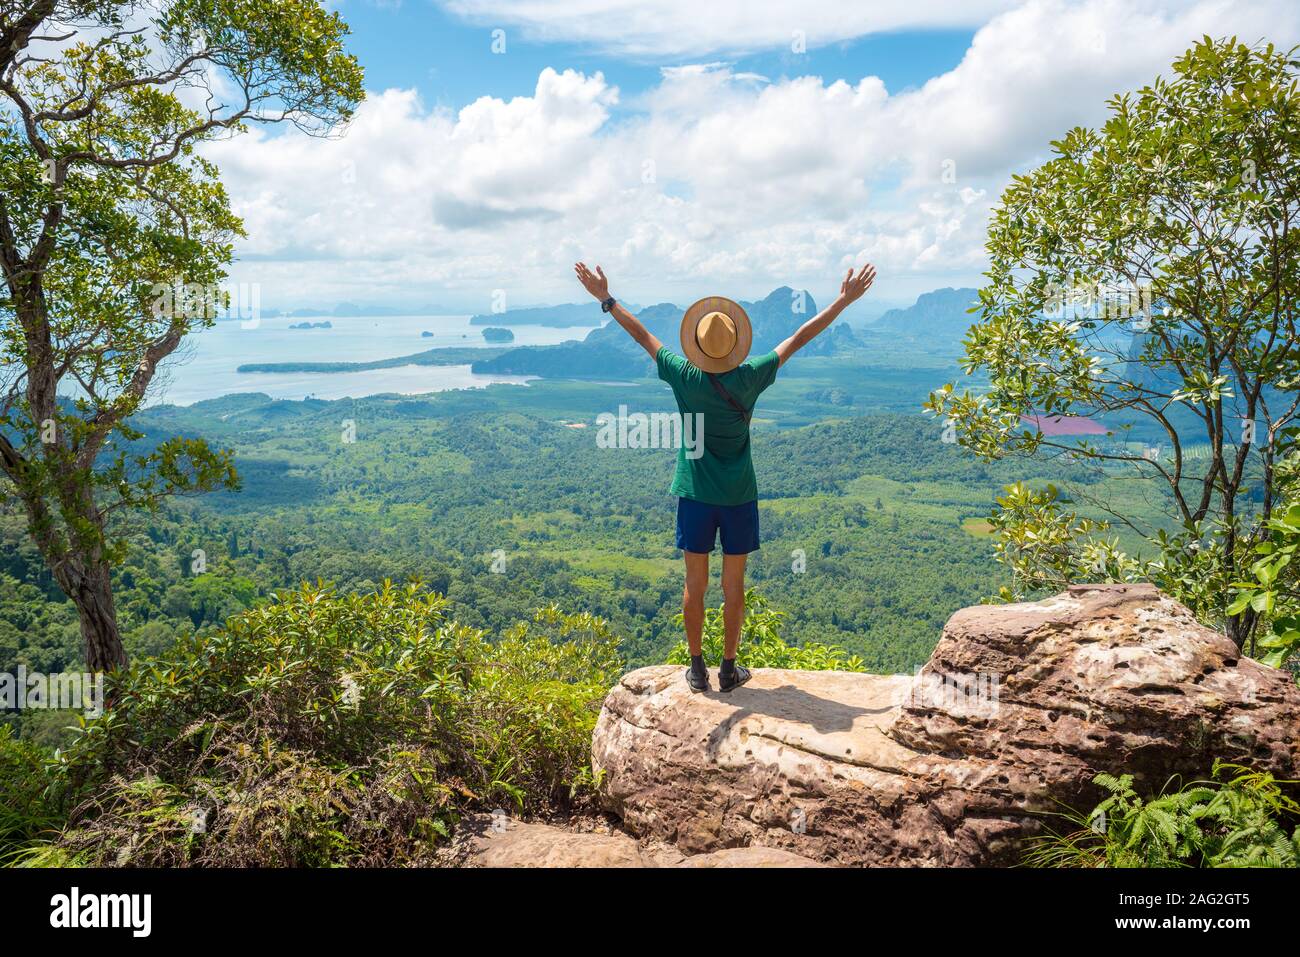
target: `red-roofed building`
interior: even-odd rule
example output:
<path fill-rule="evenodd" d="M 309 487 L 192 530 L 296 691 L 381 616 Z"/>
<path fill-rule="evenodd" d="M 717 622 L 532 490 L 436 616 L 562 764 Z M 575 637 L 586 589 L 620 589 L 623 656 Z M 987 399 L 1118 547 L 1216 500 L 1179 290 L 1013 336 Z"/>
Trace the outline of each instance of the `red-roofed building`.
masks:
<path fill-rule="evenodd" d="M 1109 430 L 1102 425 L 1086 417 L 1076 416 L 1051 416 L 1030 415 L 1021 417 L 1022 424 L 1036 429 L 1048 436 L 1106 435 Z"/>

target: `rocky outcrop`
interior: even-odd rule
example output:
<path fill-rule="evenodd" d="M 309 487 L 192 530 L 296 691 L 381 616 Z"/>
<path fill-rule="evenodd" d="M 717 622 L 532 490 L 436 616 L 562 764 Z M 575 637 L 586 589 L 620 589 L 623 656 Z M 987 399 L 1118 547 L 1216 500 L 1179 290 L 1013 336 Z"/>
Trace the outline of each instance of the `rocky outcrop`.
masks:
<path fill-rule="evenodd" d="M 693 869 L 704 868 L 818 868 L 826 865 L 782 849 L 752 845 L 743 847 L 728 848 L 708 853 L 686 857 L 674 866 Z"/>
<path fill-rule="evenodd" d="M 750 684 L 730 694 L 690 695 L 676 666 L 646 668 L 627 674 L 606 699 L 593 739 L 593 766 L 604 773 L 603 798 L 634 835 L 671 844 L 686 854 L 714 854 L 729 848 L 764 847 L 838 864 L 983 865 L 1016 863 L 1027 838 L 1064 805 L 1090 808 L 1100 796 L 1091 781 L 1098 771 L 1134 774 L 1143 789 L 1158 790 L 1172 774 L 1203 775 L 1216 757 L 1293 777 L 1300 773 L 1300 693 L 1290 675 L 1241 657 L 1231 640 L 1198 624 L 1188 610 L 1145 585 L 1079 586 L 1044 602 L 967 608 L 952 616 L 930 660 L 916 677 L 759 669 Z"/>
<path fill-rule="evenodd" d="M 825 865 L 785 850 L 755 846 L 724 849 L 710 853 L 688 856 L 668 845 L 650 843 L 644 846 L 625 833 L 609 828 L 601 830 L 583 830 L 543 823 L 516 821 L 503 816 L 475 815 L 463 822 L 459 832 L 459 842 L 447 861 L 460 866 L 495 868 L 618 868 L 665 867 L 700 868 L 766 868 L 821 867 Z"/>
<path fill-rule="evenodd" d="M 583 832 L 546 824 L 515 821 L 502 816 L 478 815 L 463 822 L 460 831 L 462 842 L 459 864 L 482 867 L 533 868 L 558 867 L 643 867 L 645 863 L 636 840 L 621 832 Z"/>

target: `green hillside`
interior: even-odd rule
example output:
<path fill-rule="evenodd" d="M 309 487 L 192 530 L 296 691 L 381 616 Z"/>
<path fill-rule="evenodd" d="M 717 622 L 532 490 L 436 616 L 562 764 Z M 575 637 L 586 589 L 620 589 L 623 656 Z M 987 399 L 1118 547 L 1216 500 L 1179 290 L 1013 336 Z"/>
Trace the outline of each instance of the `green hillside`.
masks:
<path fill-rule="evenodd" d="M 680 609 L 681 563 L 673 544 L 672 452 L 596 448 L 594 418 L 616 399 L 641 409 L 668 409 L 669 396 L 657 380 L 625 388 L 561 382 L 424 396 L 289 402 L 253 395 L 232 396 L 188 408 L 162 407 L 139 418 L 149 444 L 179 430 L 234 448 L 243 490 L 212 495 L 132 518 L 131 548 L 118 576 L 121 616 L 132 652 L 149 655 L 168 645 L 176 631 L 209 628 L 275 590 L 322 578 L 351 593 L 371 590 L 386 578 L 418 577 L 449 596 L 459 621 L 499 629 L 551 601 L 609 619 L 631 664 L 659 661 L 679 637 L 672 620 Z M 995 591 L 1002 580 L 986 536 L 971 535 L 971 523 L 987 515 L 1000 485 L 1023 476 L 1023 465 L 986 466 L 941 439 L 932 419 L 898 410 L 917 403 L 933 373 L 847 368 L 838 359 L 812 359 L 795 375 L 785 375 L 761 402 L 754 440 L 765 545 L 751 561 L 754 584 L 788 616 L 790 640 L 836 643 L 861 656 L 871 671 L 910 671 L 926 659 L 948 614 Z M 77 661 L 76 618 L 27 543 L 18 514 L 3 512 L 5 590 L 0 605 L 0 660 L 54 671 Z M 806 399 L 832 383 L 855 396 L 848 407 Z M 345 419 L 354 423 L 356 442 L 344 442 Z M 492 571 L 494 555 L 504 558 L 504 574 Z M 200 549 L 204 571 L 193 570 Z"/>

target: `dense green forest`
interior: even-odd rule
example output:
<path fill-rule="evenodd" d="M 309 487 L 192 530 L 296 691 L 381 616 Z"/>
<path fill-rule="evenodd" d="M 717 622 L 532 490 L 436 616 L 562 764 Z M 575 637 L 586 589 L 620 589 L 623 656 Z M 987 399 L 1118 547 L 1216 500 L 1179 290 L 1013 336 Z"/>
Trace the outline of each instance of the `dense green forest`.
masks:
<path fill-rule="evenodd" d="M 117 573 L 119 612 L 132 656 L 154 656 L 182 633 L 210 628 L 278 590 L 320 579 L 349 594 L 370 591 L 386 579 L 418 578 L 450 599 L 459 622 L 499 631 L 551 601 L 608 619 L 630 665 L 661 661 L 679 637 L 672 620 L 680 609 L 681 563 L 673 542 L 672 451 L 598 448 L 592 423 L 597 412 L 625 403 L 634 409 L 667 409 L 668 394 L 656 380 L 621 386 L 561 382 L 424 396 L 288 402 L 248 394 L 182 407 L 160 406 L 138 416 L 144 446 L 176 433 L 198 434 L 235 451 L 243 489 L 169 503 L 155 513 L 132 515 L 129 553 Z M 985 465 L 944 440 L 932 418 L 888 410 L 917 402 L 940 369 L 854 366 L 840 358 L 811 358 L 792 366 L 760 404 L 754 439 L 765 545 L 752 560 L 752 581 L 787 617 L 790 640 L 841 645 L 875 671 L 910 671 L 924 662 L 951 612 L 995 592 L 1001 580 L 983 519 L 1002 484 L 1024 477 L 1022 466 Z M 80 646 L 75 614 L 43 568 L 15 511 L 1 513 L 0 662 L 50 673 L 76 665 Z"/>

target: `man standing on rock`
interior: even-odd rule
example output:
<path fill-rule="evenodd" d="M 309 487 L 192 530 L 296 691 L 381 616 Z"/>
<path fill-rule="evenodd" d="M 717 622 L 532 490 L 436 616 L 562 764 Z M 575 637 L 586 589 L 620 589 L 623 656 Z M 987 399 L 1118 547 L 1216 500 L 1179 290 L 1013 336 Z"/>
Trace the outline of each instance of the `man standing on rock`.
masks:
<path fill-rule="evenodd" d="M 679 330 L 683 356 L 670 351 L 609 293 L 608 281 L 599 264 L 594 273 L 579 261 L 574 270 L 583 285 L 655 361 L 659 377 L 671 386 L 681 416 L 701 415 L 704 427 L 702 455 L 688 457 L 684 441 L 679 447 L 671 493 L 678 496 L 676 543 L 685 558 L 684 620 L 691 663 L 684 677 L 693 692 L 709 691 L 709 676 L 702 655 L 702 633 L 710 556 L 720 535 L 723 555 L 724 651 L 719 674 L 719 691 L 728 692 L 750 680 L 750 671 L 735 662 L 744 616 L 744 584 L 747 554 L 759 548 L 757 489 L 750 448 L 750 419 L 758 396 L 774 381 L 779 367 L 828 326 L 846 308 L 866 292 L 876 276 L 871 264 L 847 272 L 836 300 L 769 353 L 746 361 L 753 335 L 747 314 L 738 303 L 718 296 L 699 300 L 686 311 Z"/>

